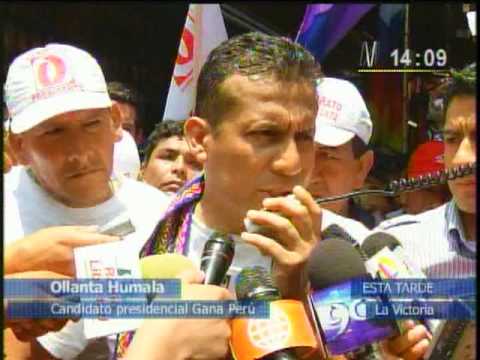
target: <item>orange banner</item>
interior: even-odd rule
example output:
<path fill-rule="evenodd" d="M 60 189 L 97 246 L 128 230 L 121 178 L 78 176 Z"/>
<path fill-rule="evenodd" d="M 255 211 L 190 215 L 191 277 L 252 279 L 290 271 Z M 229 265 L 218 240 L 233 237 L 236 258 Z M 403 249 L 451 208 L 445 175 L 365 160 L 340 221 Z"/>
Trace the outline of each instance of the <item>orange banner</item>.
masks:
<path fill-rule="evenodd" d="M 230 341 L 230 345 L 234 359 L 239 360 L 249 360 L 258 359 L 279 350 L 289 348 L 297 347 L 316 348 L 316 338 L 303 305 L 300 301 L 292 300 L 277 300 L 270 303 L 270 317 L 267 319 L 237 318 L 232 321 L 232 335 Z"/>

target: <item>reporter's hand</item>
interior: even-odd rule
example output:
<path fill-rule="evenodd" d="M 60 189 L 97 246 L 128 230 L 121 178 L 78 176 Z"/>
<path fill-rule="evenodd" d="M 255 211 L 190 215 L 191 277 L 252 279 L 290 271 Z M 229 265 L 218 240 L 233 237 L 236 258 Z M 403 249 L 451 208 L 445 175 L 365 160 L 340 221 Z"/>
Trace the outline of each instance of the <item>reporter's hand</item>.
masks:
<path fill-rule="evenodd" d="M 69 276 L 74 276 L 75 270 L 73 251 L 75 247 L 98 244 L 119 240 L 119 237 L 101 234 L 97 233 L 97 226 L 60 226 L 58 227 L 51 227 L 39 230 L 6 246 L 5 251 L 5 261 L 4 270 L 6 274 L 20 272 L 29 271 L 46 270 Z"/>
<path fill-rule="evenodd" d="M 385 359 L 386 360 L 417 360 L 422 359 L 428 348 L 432 337 L 424 325 L 416 325 L 413 321 L 409 320 L 404 322 L 407 330 L 404 334 L 382 342 L 381 346 L 381 350 Z"/>
<path fill-rule="evenodd" d="M 10 328 L 18 340 L 24 342 L 30 341 L 51 331 L 57 331 L 63 328 L 69 319 L 70 318 L 58 319 L 9 319 L 7 315 L 9 303 L 7 299 L 4 299 L 4 316 L 5 320 L 4 324 L 4 328 Z M 32 271 L 30 272 L 17 273 L 4 276 L 6 279 L 70 279 L 69 277 L 48 271 Z M 71 320 L 77 321 L 78 319 L 71 318 Z"/>
<path fill-rule="evenodd" d="M 265 210 L 251 210 L 247 213 L 247 217 L 256 224 L 266 227 L 272 235 L 268 236 L 253 233 L 243 232 L 241 236 L 243 240 L 255 246 L 263 253 L 272 257 L 274 262 L 273 269 L 273 277 L 283 297 L 287 298 L 304 300 L 308 291 L 308 279 L 305 266 L 316 241 L 320 239 L 321 219 L 321 210 L 314 200 L 310 193 L 300 186 L 296 186 L 293 191 L 297 201 L 283 197 L 265 199 L 263 203 Z"/>
<path fill-rule="evenodd" d="M 174 360 L 179 359 L 199 360 L 208 359 L 224 359 L 229 352 L 229 341 L 231 332 L 229 319 L 219 318 L 190 319 L 151 319 L 145 320 L 136 332 L 132 342 L 128 348 L 125 360 L 142 359 L 157 360 L 170 359 Z M 212 285 L 201 285 L 204 275 L 198 273 L 186 272 L 181 275 L 182 283 L 182 300 L 213 300 L 218 301 L 235 299 L 227 289 Z"/>

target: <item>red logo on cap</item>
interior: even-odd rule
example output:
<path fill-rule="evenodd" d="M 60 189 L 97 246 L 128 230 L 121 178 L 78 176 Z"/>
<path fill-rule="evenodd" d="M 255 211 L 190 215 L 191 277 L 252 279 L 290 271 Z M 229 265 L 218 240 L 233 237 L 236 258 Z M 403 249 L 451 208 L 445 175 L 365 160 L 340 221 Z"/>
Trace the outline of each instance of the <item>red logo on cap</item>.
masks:
<path fill-rule="evenodd" d="M 67 71 L 65 63 L 62 58 L 52 54 L 49 55 L 32 59 L 32 65 L 34 69 L 37 85 L 39 88 L 48 87 L 63 82 L 65 79 Z"/>

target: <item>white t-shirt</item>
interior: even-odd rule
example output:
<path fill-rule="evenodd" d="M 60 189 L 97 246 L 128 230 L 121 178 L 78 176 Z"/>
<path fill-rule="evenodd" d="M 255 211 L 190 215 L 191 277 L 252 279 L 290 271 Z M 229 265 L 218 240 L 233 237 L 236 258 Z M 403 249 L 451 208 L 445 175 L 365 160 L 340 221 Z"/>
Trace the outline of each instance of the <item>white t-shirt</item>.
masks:
<path fill-rule="evenodd" d="M 268 256 L 263 256 L 255 246 L 246 243 L 237 235 L 231 235 L 235 243 L 235 254 L 231 265 L 227 273 L 227 282 L 229 290 L 235 293 L 236 278 L 243 268 L 247 267 L 258 266 L 264 267 L 265 269 L 270 270 L 272 263 L 272 258 Z M 340 226 L 361 244 L 366 237 L 370 234 L 370 230 L 361 223 L 355 220 L 344 217 L 322 208 L 322 231 L 332 224 L 336 224 Z M 193 216 L 187 252 L 187 256 L 200 268 L 200 260 L 205 244 L 214 231 L 206 226 Z"/>
<path fill-rule="evenodd" d="M 112 198 L 94 207 L 88 208 L 70 208 L 53 199 L 50 195 L 33 180 L 23 166 L 18 175 L 18 184 L 15 189 L 6 190 L 4 194 L 4 244 L 10 243 L 25 236 L 45 227 L 67 225 L 97 225 L 101 226 L 117 219 L 129 219 L 137 231 L 126 236 L 123 241 L 133 245 L 139 251 L 152 232 L 158 221 L 166 209 L 170 200 L 164 193 L 149 185 L 127 178 L 122 178 L 120 184 Z M 76 323 L 70 322 L 59 332 L 51 332 L 37 339 L 53 356 L 63 359 L 73 359 L 84 350 L 88 343 L 83 334 L 83 320 Z"/>

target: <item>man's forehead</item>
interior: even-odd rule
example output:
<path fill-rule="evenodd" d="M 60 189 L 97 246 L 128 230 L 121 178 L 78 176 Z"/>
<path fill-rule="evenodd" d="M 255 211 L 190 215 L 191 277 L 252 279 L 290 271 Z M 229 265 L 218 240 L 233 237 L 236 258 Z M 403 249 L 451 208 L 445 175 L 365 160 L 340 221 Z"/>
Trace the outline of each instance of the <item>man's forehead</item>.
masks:
<path fill-rule="evenodd" d="M 36 128 L 47 127 L 56 124 L 68 123 L 69 122 L 90 119 L 96 116 L 108 116 L 109 112 L 109 109 L 89 109 L 87 110 L 83 110 L 73 111 L 57 115 L 51 118 L 44 121 L 35 127 Z"/>

